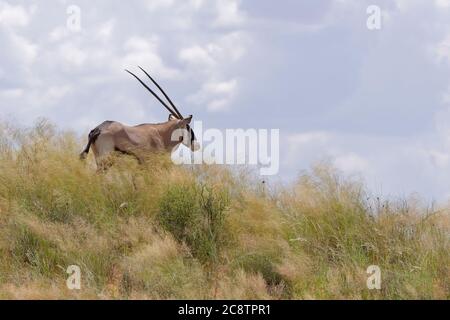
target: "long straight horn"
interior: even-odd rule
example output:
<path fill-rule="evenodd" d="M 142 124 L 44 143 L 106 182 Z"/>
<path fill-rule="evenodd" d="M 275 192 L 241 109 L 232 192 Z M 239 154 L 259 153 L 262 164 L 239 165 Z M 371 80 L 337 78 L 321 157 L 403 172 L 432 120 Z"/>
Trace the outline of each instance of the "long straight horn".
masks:
<path fill-rule="evenodd" d="M 151 89 L 141 80 L 134 74 L 128 70 L 124 70 L 127 72 L 137 79 L 157 100 L 174 116 L 177 118 L 178 118 L 178 116 L 162 99 Z"/>
<path fill-rule="evenodd" d="M 145 71 L 142 67 L 138 66 L 147 76 L 160 91 L 161 91 L 164 96 L 169 102 L 175 111 L 178 115 L 180 119 L 183 119 L 183 117 L 175 105 L 169 97 L 165 92 L 153 78 Z"/>

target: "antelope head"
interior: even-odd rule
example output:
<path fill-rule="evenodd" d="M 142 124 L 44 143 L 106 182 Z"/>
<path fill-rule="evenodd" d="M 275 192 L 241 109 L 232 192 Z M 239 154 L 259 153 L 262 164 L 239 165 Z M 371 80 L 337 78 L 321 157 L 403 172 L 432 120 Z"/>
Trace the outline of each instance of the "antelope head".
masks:
<path fill-rule="evenodd" d="M 175 125 L 174 128 L 181 131 L 182 133 L 179 141 L 194 152 L 200 149 L 200 145 L 197 141 L 195 134 L 190 124 L 193 116 L 184 117 L 169 97 L 161 87 L 144 69 L 139 66 L 139 67 L 151 81 L 161 92 L 166 99 L 170 106 L 165 102 L 149 87 L 138 77 L 133 73 L 128 70 L 125 70 L 140 82 L 170 113 L 168 121 L 171 122 L 173 121 Z"/>

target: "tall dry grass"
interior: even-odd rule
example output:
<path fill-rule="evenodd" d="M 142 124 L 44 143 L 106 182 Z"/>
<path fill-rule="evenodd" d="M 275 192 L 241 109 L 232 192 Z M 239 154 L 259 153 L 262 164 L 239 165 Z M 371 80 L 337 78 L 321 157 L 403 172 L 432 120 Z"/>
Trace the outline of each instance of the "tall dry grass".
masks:
<path fill-rule="evenodd" d="M 251 176 L 212 166 L 189 168 L 175 166 L 165 157 L 153 156 L 145 166 L 139 166 L 133 159 L 117 156 L 113 167 L 105 173 L 97 175 L 92 158 L 80 163 L 77 154 L 83 142 L 73 134 L 59 131 L 44 120 L 31 129 L 20 129 L 0 124 L 0 298 L 13 299 L 22 298 L 43 299 L 76 298 L 95 299 L 215 299 L 446 299 L 450 298 L 450 222 L 448 210 L 427 208 L 413 199 L 406 201 L 388 201 L 370 197 L 361 183 L 344 177 L 328 166 L 319 164 L 309 172 L 301 175 L 295 185 L 275 191 L 268 190 Z M 66 267 L 77 264 L 82 270 L 82 290 L 69 290 L 66 286 Z M 370 264 L 381 267 L 382 290 L 368 290 L 366 269 Z"/>

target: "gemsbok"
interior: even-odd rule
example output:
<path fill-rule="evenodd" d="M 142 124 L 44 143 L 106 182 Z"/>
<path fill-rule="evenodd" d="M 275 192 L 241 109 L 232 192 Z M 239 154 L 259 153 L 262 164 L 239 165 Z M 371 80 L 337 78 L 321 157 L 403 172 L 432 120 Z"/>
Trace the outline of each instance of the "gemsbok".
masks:
<path fill-rule="evenodd" d="M 137 76 L 128 70 L 125 70 L 139 81 L 169 112 L 169 116 L 168 121 L 156 124 L 151 124 L 147 123 L 134 126 L 128 126 L 116 121 L 105 121 L 90 132 L 88 138 L 88 142 L 85 148 L 80 155 L 80 159 L 85 159 L 92 147 L 98 169 L 106 169 L 105 159 L 114 152 L 118 152 L 136 157 L 139 163 L 143 163 L 146 155 L 150 152 L 170 152 L 174 150 L 182 143 L 194 152 L 200 148 L 190 124 L 193 115 L 184 118 L 175 105 L 165 92 L 159 85 L 143 68 L 139 67 L 159 90 L 167 100 L 171 107 L 165 102 Z"/>

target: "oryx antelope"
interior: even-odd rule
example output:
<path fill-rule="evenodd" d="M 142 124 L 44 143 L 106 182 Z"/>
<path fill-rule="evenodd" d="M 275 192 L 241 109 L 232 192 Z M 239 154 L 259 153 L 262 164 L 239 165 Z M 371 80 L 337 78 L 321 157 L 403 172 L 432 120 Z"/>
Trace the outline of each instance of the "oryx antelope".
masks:
<path fill-rule="evenodd" d="M 197 151 L 200 148 L 192 129 L 189 125 L 192 119 L 192 115 L 185 118 L 181 114 L 173 102 L 153 78 L 143 69 L 139 67 L 159 90 L 167 100 L 171 107 L 165 102 L 160 97 L 132 72 L 125 70 L 139 81 L 170 113 L 168 121 L 157 124 L 142 124 L 134 126 L 128 126 L 116 121 L 105 121 L 90 132 L 87 145 L 80 155 L 80 159 L 85 159 L 92 147 L 98 169 L 104 168 L 104 160 L 113 152 L 118 152 L 131 155 L 137 158 L 140 164 L 144 161 L 145 155 L 151 152 L 170 152 L 182 143 L 193 151 Z"/>

